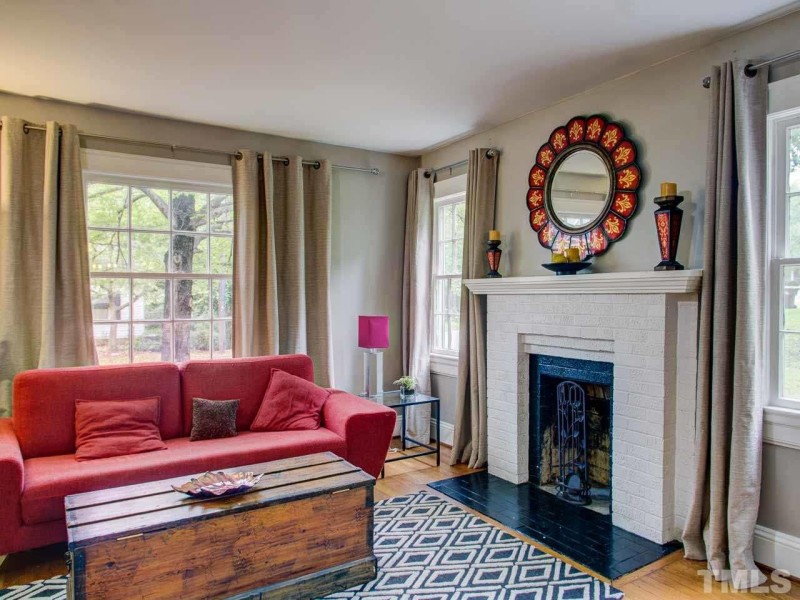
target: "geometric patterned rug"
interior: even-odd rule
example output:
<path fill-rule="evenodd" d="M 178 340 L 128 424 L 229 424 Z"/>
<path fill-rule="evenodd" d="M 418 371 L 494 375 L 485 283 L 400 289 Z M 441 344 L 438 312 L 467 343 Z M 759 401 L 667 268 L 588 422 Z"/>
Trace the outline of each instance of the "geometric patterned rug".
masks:
<path fill-rule="evenodd" d="M 452 504 L 425 491 L 377 502 L 375 508 L 375 553 L 378 560 L 378 577 L 370 583 L 325 597 L 340 600 L 595 600 L 622 599 L 623 593 L 608 584 L 526 543 Z M 65 600 L 66 576 L 0 590 L 0 600 Z"/>

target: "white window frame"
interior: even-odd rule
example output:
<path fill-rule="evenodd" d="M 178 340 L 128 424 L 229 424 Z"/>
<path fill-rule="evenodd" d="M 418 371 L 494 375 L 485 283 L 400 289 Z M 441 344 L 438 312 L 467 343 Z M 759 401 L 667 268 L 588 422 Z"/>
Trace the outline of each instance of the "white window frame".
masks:
<path fill-rule="evenodd" d="M 166 188 L 170 193 L 174 190 L 185 190 L 232 195 L 232 174 L 229 166 L 93 150 L 82 150 L 83 181 L 85 198 L 88 203 L 88 187 L 90 183 L 106 183 L 114 185 Z M 170 298 L 176 298 L 175 282 L 180 279 L 205 280 L 209 282 L 209 318 L 195 319 L 175 317 L 174 306 L 170 308 L 170 317 L 162 319 L 136 318 L 131 304 L 128 318 L 121 320 L 93 319 L 93 325 L 125 325 L 129 326 L 128 363 L 134 363 L 134 327 L 138 325 L 159 324 L 169 324 L 171 331 L 170 361 L 174 361 L 175 323 L 209 323 L 209 336 L 213 339 L 215 323 L 225 321 L 232 327 L 232 316 L 215 318 L 211 300 L 213 281 L 232 279 L 232 274 L 210 274 L 211 248 L 211 237 L 233 238 L 233 234 L 216 234 L 209 232 L 199 234 L 208 238 L 207 273 L 146 272 L 128 271 L 121 272 L 103 271 L 92 271 L 89 277 L 101 279 L 121 279 L 129 281 L 131 286 L 134 279 L 154 279 L 168 281 L 172 287 Z M 134 233 L 153 233 L 168 234 L 170 241 L 169 250 L 171 259 L 173 235 L 187 233 L 175 230 L 171 213 L 168 229 L 159 230 L 132 228 L 132 212 L 129 205 L 127 228 L 123 229 L 86 225 L 89 230 L 100 231 L 125 231 L 128 235 L 128 260 L 132 262 L 133 254 L 132 249 Z M 214 355 L 213 344 L 209 351 L 212 360 Z"/>
<path fill-rule="evenodd" d="M 781 361 L 782 322 L 784 295 L 781 268 L 788 265 L 800 267 L 800 258 L 786 258 L 786 219 L 788 174 L 786 168 L 786 138 L 789 128 L 800 126 L 800 106 L 768 115 L 767 126 L 768 141 L 767 148 L 767 191 L 768 205 L 767 250 L 768 254 L 766 295 L 765 360 L 765 441 L 800 449 L 800 401 L 781 396 L 783 371 Z"/>
<path fill-rule="evenodd" d="M 466 174 L 436 183 L 433 204 L 433 230 L 432 243 L 433 253 L 431 291 L 431 324 L 435 323 L 435 298 L 436 282 L 440 280 L 456 280 L 460 282 L 462 278 L 461 274 L 439 274 L 439 231 L 438 214 L 441 207 L 466 202 Z M 458 351 L 433 347 L 434 336 L 432 333 L 431 352 L 431 372 L 456 378 L 458 367 Z"/>

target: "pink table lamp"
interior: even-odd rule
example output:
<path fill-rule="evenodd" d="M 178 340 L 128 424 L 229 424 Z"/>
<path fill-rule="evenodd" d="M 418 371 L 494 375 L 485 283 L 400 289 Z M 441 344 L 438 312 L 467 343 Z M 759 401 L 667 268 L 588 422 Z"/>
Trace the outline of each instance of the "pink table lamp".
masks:
<path fill-rule="evenodd" d="M 389 317 L 384 315 L 363 315 L 358 317 L 358 343 L 359 347 L 366 349 L 364 353 L 364 395 L 368 397 L 372 395 L 383 395 L 383 353 L 380 349 L 389 348 Z M 376 357 L 376 388 L 373 393 L 371 389 L 371 354 Z"/>

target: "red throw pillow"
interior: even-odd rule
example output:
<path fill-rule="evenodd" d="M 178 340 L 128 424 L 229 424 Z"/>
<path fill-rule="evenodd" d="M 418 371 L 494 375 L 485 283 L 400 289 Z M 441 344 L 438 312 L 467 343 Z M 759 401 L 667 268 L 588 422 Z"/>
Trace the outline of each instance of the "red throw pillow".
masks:
<path fill-rule="evenodd" d="M 250 427 L 251 431 L 274 431 L 319 429 L 322 408 L 331 392 L 304 379 L 278 369 L 272 369 L 270 382 L 257 414 Z"/>
<path fill-rule="evenodd" d="M 81 461 L 168 449 L 161 438 L 158 426 L 160 415 L 160 396 L 142 399 L 105 401 L 87 400 L 76 400 L 75 424 L 76 438 L 76 460 Z"/>

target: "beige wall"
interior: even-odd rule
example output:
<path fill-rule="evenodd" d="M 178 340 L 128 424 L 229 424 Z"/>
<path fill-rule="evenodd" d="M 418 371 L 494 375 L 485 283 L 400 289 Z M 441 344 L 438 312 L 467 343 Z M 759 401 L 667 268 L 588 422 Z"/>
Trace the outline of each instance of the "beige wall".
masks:
<path fill-rule="evenodd" d="M 80 131 L 181 145 L 223 150 L 246 149 L 267 150 L 277 155 L 297 154 L 309 159 L 327 158 L 338 164 L 380 168 L 380 175 L 334 169 L 333 182 L 331 297 L 333 319 L 332 330 L 335 361 L 334 374 L 337 387 L 353 391 L 361 391 L 361 354 L 357 347 L 357 314 L 389 314 L 391 325 L 391 347 L 385 355 L 385 379 L 390 382 L 401 374 L 400 316 L 404 226 L 407 174 L 418 165 L 418 159 L 217 127 L 29 98 L 0 93 L 0 114 L 19 117 L 38 123 L 52 120 L 75 124 Z M 169 157 L 171 152 L 154 148 L 86 139 L 85 147 Z M 177 152 L 175 158 L 225 163 L 225 157 Z"/>
<path fill-rule="evenodd" d="M 549 273 L 539 265 L 548 261 L 548 252 L 540 246 L 528 223 L 528 213 L 525 203 L 528 173 L 534 161 L 535 152 L 547 139 L 552 130 L 574 116 L 604 113 L 612 119 L 623 123 L 627 132 L 636 142 L 645 178 L 638 212 L 631 222 L 626 236 L 605 255 L 595 260 L 594 272 L 649 270 L 659 261 L 652 212 L 660 181 L 676 181 L 684 197 L 684 224 L 678 259 L 688 267 L 702 266 L 702 208 L 704 193 L 708 92 L 701 85 L 702 78 L 709 74 L 711 66 L 736 57 L 756 59 L 775 56 L 797 49 L 800 26 L 800 12 L 780 19 L 619 80 L 610 82 L 560 103 L 424 155 L 421 163 L 426 167 L 437 167 L 466 159 L 469 148 L 494 146 L 502 151 L 499 165 L 496 228 L 502 231 L 504 253 L 500 271 L 507 276 L 542 275 Z M 800 479 L 800 452 L 789 448 L 766 446 L 760 524 L 794 535 L 800 535 L 800 520 L 796 511 L 797 483 Z M 800 62 L 772 70 L 772 80 L 800 72 Z M 443 414 L 451 414 L 455 398 L 443 396 Z"/>
<path fill-rule="evenodd" d="M 594 272 L 650 270 L 659 260 L 653 217 L 653 198 L 658 195 L 660 181 L 676 181 L 684 197 L 684 224 L 678 259 L 687 266 L 700 266 L 702 248 L 699 243 L 704 192 L 708 91 L 701 86 L 701 79 L 709 74 L 711 66 L 736 56 L 757 58 L 773 56 L 797 49 L 800 12 L 619 80 L 613 81 L 554 105 L 422 156 L 423 167 L 436 167 L 464 160 L 470 148 L 493 145 L 502 151 L 499 165 L 496 228 L 502 232 L 504 252 L 500 272 L 513 276 L 547 274 L 540 264 L 548 261 L 548 252 L 541 247 L 529 225 L 525 199 L 528 172 L 533 164 L 535 153 L 557 126 L 565 124 L 572 116 L 602 113 L 624 124 L 627 133 L 637 144 L 645 178 L 638 211 L 622 241 L 612 246 L 608 253 L 594 261 Z M 782 70 L 800 69 L 800 62 Z"/>

